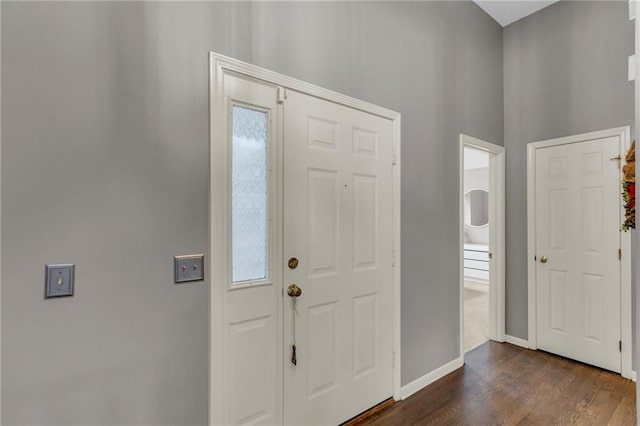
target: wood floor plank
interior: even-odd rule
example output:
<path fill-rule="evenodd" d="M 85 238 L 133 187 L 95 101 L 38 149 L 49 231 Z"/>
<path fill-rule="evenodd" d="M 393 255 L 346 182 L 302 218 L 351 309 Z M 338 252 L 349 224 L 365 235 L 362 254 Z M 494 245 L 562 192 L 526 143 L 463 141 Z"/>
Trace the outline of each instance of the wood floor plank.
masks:
<path fill-rule="evenodd" d="M 609 421 L 610 426 L 618 426 L 628 424 L 634 424 L 634 422 L 626 423 L 631 416 L 628 415 L 632 412 L 635 412 L 635 402 L 628 398 L 623 397 L 618 404 Z"/>
<path fill-rule="evenodd" d="M 636 407 L 635 384 L 617 374 L 541 351 L 532 351 L 512 345 L 489 342 L 465 354 L 465 365 L 403 401 L 364 420 L 361 425 L 544 425 L 568 424 L 589 425 L 636 425 Z"/>

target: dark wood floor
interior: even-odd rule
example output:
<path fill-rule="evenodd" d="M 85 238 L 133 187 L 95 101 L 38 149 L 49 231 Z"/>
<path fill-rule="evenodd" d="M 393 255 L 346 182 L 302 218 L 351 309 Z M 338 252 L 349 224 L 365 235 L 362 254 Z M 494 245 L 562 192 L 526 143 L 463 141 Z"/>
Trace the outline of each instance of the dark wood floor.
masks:
<path fill-rule="evenodd" d="M 635 383 L 611 372 L 539 351 L 532 351 L 508 344 L 489 342 L 466 354 L 464 367 L 448 375 L 405 400 L 399 402 L 361 423 L 368 425 L 544 425 L 568 424 L 589 425 L 636 425 L 635 392 Z"/>

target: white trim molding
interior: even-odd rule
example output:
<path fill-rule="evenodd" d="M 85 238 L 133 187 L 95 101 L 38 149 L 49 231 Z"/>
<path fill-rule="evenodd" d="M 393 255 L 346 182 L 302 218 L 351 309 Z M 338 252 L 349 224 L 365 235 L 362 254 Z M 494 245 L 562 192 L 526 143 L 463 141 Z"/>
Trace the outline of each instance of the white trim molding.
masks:
<path fill-rule="evenodd" d="M 490 231 L 490 239 L 489 250 L 491 259 L 489 293 L 490 302 L 489 307 L 490 316 L 489 321 L 489 339 L 499 342 L 504 342 L 505 338 L 505 151 L 504 147 L 487 142 L 461 133 L 459 141 L 459 277 L 460 358 L 464 360 L 464 259 L 464 147 L 471 147 L 489 153 L 489 192 L 494 195 L 489 211 Z"/>
<path fill-rule="evenodd" d="M 630 126 L 615 128 L 529 143 L 527 147 L 527 250 L 528 278 L 528 340 L 530 349 L 537 349 L 536 263 L 534 259 L 536 250 L 535 209 L 535 186 L 536 150 L 543 148 L 611 137 L 617 137 L 619 141 L 619 154 L 623 159 L 630 146 Z M 632 353 L 633 343 L 632 328 L 631 251 L 631 233 L 620 231 L 620 240 L 622 255 L 620 264 L 621 274 L 620 312 L 622 349 L 621 354 L 621 376 L 632 379 Z M 621 204 L 620 215 L 620 223 L 624 222 L 624 212 L 622 196 L 620 199 Z"/>
<path fill-rule="evenodd" d="M 505 342 L 517 346 L 529 349 L 529 343 L 527 340 L 523 339 L 513 336 L 509 335 L 505 335 Z"/>
<path fill-rule="evenodd" d="M 463 358 L 459 357 L 426 374 L 402 387 L 400 393 L 401 399 L 405 399 L 445 376 L 462 367 L 464 363 Z"/>
<path fill-rule="evenodd" d="M 401 257 L 401 117 L 399 113 L 392 113 L 393 118 L 393 150 L 394 166 L 392 171 L 393 187 L 392 213 L 393 218 L 393 321 L 392 325 L 393 331 L 392 343 L 393 349 L 393 398 L 398 401 L 401 397 L 401 265 L 400 261 Z"/>
<path fill-rule="evenodd" d="M 0 425 L 2 422 L 2 402 L 1 404 L 3 394 L 2 389 L 2 359 L 1 355 L 2 353 L 1 332 L 2 328 L 1 321 L 2 316 L 1 312 L 2 300 L 2 288 L 1 277 L 0 279 Z M 2 232 L 0 227 L 0 259 L 1 261 L 2 255 L 1 236 Z M 1 30 L 2 15 L 1 11 L 2 9 L 0 6 L 0 34 Z M 2 209 L 0 204 L 0 223 L 2 222 L 1 218 L 2 214 Z M 2 117 L 0 114 L 0 129 L 2 128 Z M 2 147 L 1 136 L 0 137 L 0 152 L 2 152 L 1 145 Z M 2 262 L 0 261 L 0 278 L 2 275 L 1 270 L 1 266 Z M 2 57 L 1 52 L 1 42 L 0 45 L 0 57 Z M 2 97 L 0 89 L 0 100 Z M 0 82 L 1 80 L 1 70 L 0 72 Z M 3 133 L 0 130 L 0 135 Z"/>
<path fill-rule="evenodd" d="M 393 382 L 393 398 L 397 400 L 401 399 L 401 311 L 401 259 L 400 255 L 401 221 L 401 115 L 397 112 L 375 105 L 268 70 L 218 54 L 209 52 L 210 106 L 210 216 L 209 243 L 210 247 L 209 266 L 212 271 L 220 270 L 218 262 L 226 262 L 222 253 L 224 245 L 226 222 L 224 213 L 228 198 L 224 196 L 224 180 L 215 166 L 220 161 L 217 157 L 216 143 L 224 140 L 223 123 L 224 118 L 223 107 L 224 103 L 223 84 L 225 75 L 233 75 L 277 87 L 282 94 L 286 90 L 292 90 L 381 117 L 392 121 L 393 129 L 393 154 L 394 160 L 392 172 L 393 186 L 392 205 L 393 225 L 393 318 L 392 322 Z M 223 354 L 220 340 L 223 335 L 223 296 L 226 284 L 212 274 L 209 313 L 210 328 L 209 345 L 210 355 L 209 388 L 209 424 L 220 424 L 223 407 L 223 390 L 217 384 L 222 383 L 222 361 Z"/>

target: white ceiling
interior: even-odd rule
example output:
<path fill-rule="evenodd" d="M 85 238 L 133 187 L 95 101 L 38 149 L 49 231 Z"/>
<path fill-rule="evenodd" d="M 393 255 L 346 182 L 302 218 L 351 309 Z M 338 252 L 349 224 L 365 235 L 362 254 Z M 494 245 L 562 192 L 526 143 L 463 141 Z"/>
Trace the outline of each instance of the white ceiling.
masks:
<path fill-rule="evenodd" d="M 504 27 L 512 23 L 536 12 L 554 3 L 559 0 L 536 1 L 518 0 L 472 0 L 495 20 Z"/>

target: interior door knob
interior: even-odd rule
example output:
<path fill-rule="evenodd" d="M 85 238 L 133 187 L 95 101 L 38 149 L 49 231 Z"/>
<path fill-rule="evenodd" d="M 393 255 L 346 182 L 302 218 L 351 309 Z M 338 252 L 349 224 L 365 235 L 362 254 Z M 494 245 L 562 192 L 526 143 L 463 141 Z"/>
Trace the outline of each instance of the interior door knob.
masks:
<path fill-rule="evenodd" d="M 540 262 L 543 263 L 547 263 L 547 259 L 548 260 L 546 256 L 541 256 L 540 258 Z"/>
<path fill-rule="evenodd" d="M 302 289 L 295 284 L 291 284 L 287 289 L 287 293 L 289 297 L 295 298 L 299 297 L 302 293 Z"/>

